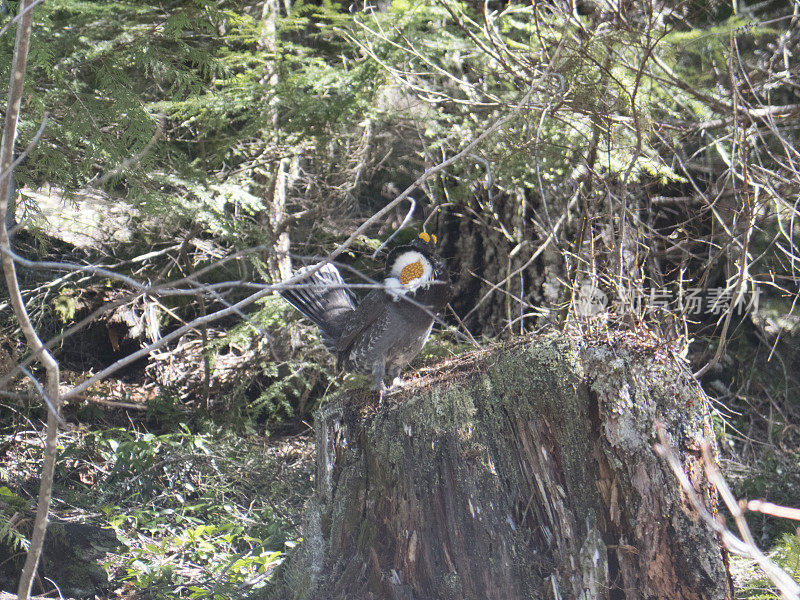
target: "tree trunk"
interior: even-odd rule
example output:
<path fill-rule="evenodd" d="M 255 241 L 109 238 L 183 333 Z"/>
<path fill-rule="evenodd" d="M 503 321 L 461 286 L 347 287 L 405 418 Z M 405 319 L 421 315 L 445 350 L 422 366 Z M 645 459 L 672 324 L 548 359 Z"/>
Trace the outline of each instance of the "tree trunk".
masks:
<path fill-rule="evenodd" d="M 729 599 L 731 594 L 725 556 L 715 535 L 693 515 L 668 467 L 653 452 L 656 421 L 663 422 L 693 484 L 713 509 L 715 502 L 699 463 L 700 440 L 711 435 L 702 392 L 692 378 L 666 356 L 651 348 L 598 345 L 580 347 L 562 339 L 549 338 L 538 342 L 520 342 L 496 352 L 459 358 L 442 367 L 437 377 L 414 380 L 403 393 L 388 396 L 379 407 L 370 396 L 347 395 L 323 408 L 316 418 L 317 468 L 316 494 L 309 503 L 304 541 L 282 567 L 266 598 L 317 600 L 552 599 Z"/>

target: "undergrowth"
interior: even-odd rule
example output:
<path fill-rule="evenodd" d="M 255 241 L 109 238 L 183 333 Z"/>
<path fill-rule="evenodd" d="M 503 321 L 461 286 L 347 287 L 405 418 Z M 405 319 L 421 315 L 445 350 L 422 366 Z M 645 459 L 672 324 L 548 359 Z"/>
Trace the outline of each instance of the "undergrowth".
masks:
<path fill-rule="evenodd" d="M 300 509 L 312 486 L 312 445 L 306 436 L 294 436 L 272 446 L 256 433 L 246 437 L 229 434 L 209 423 L 193 429 L 183 422 L 172 431 L 155 435 L 138 426 L 89 429 L 83 426 L 62 435 L 54 489 L 56 522 L 62 519 L 112 531 L 117 543 L 108 548 L 102 563 L 109 582 L 94 592 L 98 598 L 235 598 L 260 587 L 283 558 L 284 551 L 298 540 Z M 0 444 L 9 450 L 0 461 L 0 474 L 4 480 L 0 488 L 0 542 L 15 560 L 0 561 L 0 577 L 5 588 L 12 589 L 29 532 L 30 519 L 21 517 L 34 507 L 41 443 L 34 430 L 6 431 Z"/>
<path fill-rule="evenodd" d="M 757 566 L 754 562 L 738 557 L 732 557 L 732 572 L 737 592 L 736 597 L 745 600 L 779 600 L 782 596 L 778 593 L 773 584 Z M 769 558 L 797 581 L 800 581 L 800 540 L 795 533 L 786 533 L 777 542 L 769 554 Z"/>

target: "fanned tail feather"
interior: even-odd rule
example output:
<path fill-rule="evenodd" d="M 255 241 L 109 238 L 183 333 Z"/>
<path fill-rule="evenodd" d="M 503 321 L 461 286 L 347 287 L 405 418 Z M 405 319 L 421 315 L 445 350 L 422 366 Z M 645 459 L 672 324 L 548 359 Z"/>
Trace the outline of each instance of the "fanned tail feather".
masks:
<path fill-rule="evenodd" d="M 332 351 L 340 334 L 346 315 L 355 310 L 356 306 L 352 293 L 347 287 L 338 270 L 333 264 L 328 263 L 306 277 L 302 275 L 315 267 L 309 266 L 300 269 L 293 275 L 301 277 L 292 286 L 279 291 L 280 296 L 313 322 L 319 328 L 323 344 Z"/>

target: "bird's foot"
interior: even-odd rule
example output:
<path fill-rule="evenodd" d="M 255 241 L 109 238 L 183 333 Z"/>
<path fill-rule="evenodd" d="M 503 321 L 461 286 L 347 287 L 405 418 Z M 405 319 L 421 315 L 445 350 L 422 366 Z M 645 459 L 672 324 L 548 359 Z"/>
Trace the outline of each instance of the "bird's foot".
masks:
<path fill-rule="evenodd" d="M 387 389 L 388 392 L 394 392 L 401 391 L 403 386 L 401 378 L 397 375 L 392 381 L 391 385 Z"/>

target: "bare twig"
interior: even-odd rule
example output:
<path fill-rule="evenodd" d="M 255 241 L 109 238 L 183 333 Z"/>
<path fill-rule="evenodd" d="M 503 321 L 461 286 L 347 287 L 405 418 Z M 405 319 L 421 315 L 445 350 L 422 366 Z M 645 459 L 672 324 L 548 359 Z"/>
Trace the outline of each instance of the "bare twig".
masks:
<path fill-rule="evenodd" d="M 560 227 L 567 218 L 575 203 L 580 196 L 582 184 L 580 184 L 565 210 L 546 237 L 529 259 L 521 266 L 510 273 L 502 280 L 491 286 L 490 288 L 464 317 L 465 320 L 484 303 L 490 296 L 495 291 L 500 288 L 513 277 L 523 272 L 543 253 L 558 234 Z"/>
<path fill-rule="evenodd" d="M 738 515 L 733 514 L 743 535 L 749 542 L 736 536 L 708 510 L 684 471 L 679 458 L 669 443 L 663 424 L 657 423 L 657 431 L 660 442 L 655 445 L 655 451 L 666 460 L 691 504 L 705 523 L 721 537 L 723 543 L 731 552 L 755 561 L 778 588 L 784 600 L 800 600 L 800 586 L 786 573 L 766 556 L 753 542 L 747 525 L 740 522 L 741 512 L 734 500 Z M 703 447 L 704 463 L 709 480 L 728 504 L 734 498 L 727 484 L 713 461 L 708 444 Z"/>
<path fill-rule="evenodd" d="M 113 408 L 140 410 L 147 410 L 148 408 L 147 404 L 110 400 L 88 396 L 81 395 L 74 398 L 85 401 L 85 402 L 99 404 Z"/>
<path fill-rule="evenodd" d="M 41 359 L 47 374 L 47 383 L 44 392 L 48 407 L 47 429 L 44 458 L 35 520 L 29 548 L 19 583 L 17 595 L 20 600 L 28 600 L 40 557 L 46 531 L 50 504 L 57 446 L 59 411 L 61 403 L 59 396 L 59 365 L 49 352 L 45 350 L 29 318 L 18 283 L 15 264 L 10 255 L 10 242 L 6 221 L 13 152 L 19 120 L 33 19 L 33 1 L 21 0 L 19 7 L 21 18 L 18 25 L 11 71 L 6 117 L 0 155 L 0 247 L 3 251 L 0 257 L 11 304 L 30 348 L 35 353 L 41 352 Z"/>
<path fill-rule="evenodd" d="M 27 377 L 29 378 L 36 390 L 40 398 L 44 401 L 51 413 L 55 415 L 59 424 L 66 426 L 65 422 L 59 413 L 59 407 L 56 407 L 48 396 L 48 394 L 31 372 L 23 367 L 20 367 L 20 371 Z"/>
<path fill-rule="evenodd" d="M 139 292 L 148 292 L 148 287 L 129 277 L 104 268 L 91 265 L 82 265 L 74 263 L 46 261 L 32 261 L 24 258 L 16 254 L 10 248 L 1 250 L 13 259 L 13 261 L 27 268 L 36 269 L 63 270 L 74 272 L 83 272 L 118 280 L 128 285 Z"/>
<path fill-rule="evenodd" d="M 407 198 L 410 204 L 409 210 L 400 225 L 375 251 L 372 256 L 372 260 L 376 259 L 381 250 L 388 245 L 391 241 L 408 223 L 411 219 L 416 208 L 416 201 L 413 197 L 409 196 Z"/>
<path fill-rule="evenodd" d="M 782 506 L 761 500 L 751 500 L 746 502 L 742 500 L 739 503 L 740 507 L 745 508 L 750 511 L 766 514 L 777 517 L 800 521 L 800 509 Z"/>
<path fill-rule="evenodd" d="M 35 0 L 31 2 L 12 19 L 0 29 L 0 37 L 15 23 L 19 22 L 28 12 L 32 11 L 35 6 L 45 1 L 43 0 Z"/>
<path fill-rule="evenodd" d="M 555 69 L 559 57 L 567 39 L 564 35 L 559 45 L 541 76 L 532 83 L 526 93 L 518 103 L 504 115 L 496 120 L 474 139 L 463 147 L 458 153 L 434 166 L 428 168 L 422 175 L 382 209 L 363 222 L 351 235 L 314 268 L 302 275 L 306 277 L 334 259 L 347 249 L 362 234 L 373 224 L 382 218 L 401 202 L 407 198 L 413 191 L 436 174 L 446 169 L 472 153 L 480 144 L 500 130 L 509 122 L 518 116 L 521 111 L 527 108 L 533 95 L 539 88 L 539 82 L 548 80 Z M 290 281 L 294 283 L 297 279 L 295 275 Z"/>

